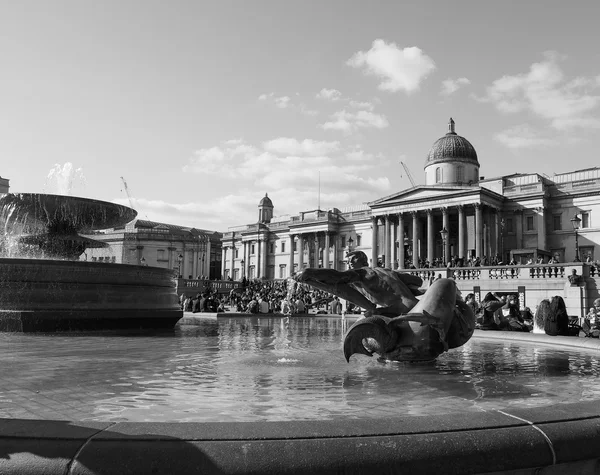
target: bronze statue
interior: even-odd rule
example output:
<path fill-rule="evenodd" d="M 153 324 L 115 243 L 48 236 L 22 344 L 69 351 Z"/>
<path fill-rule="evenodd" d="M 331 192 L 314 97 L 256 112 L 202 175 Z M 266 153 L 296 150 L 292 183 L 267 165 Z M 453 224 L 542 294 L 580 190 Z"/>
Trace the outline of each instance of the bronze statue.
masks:
<path fill-rule="evenodd" d="M 348 362 L 352 354 L 359 353 L 371 356 L 376 352 L 383 360 L 404 361 L 425 361 L 434 359 L 444 351 L 461 346 L 469 340 L 475 328 L 475 317 L 472 311 L 463 301 L 453 279 L 437 279 L 420 299 L 415 298 L 423 293 L 418 289 L 422 283 L 421 278 L 387 269 L 367 267 L 367 257 L 362 251 L 348 253 L 350 269 L 346 271 L 327 269 L 307 268 L 295 276 L 295 280 L 329 292 L 365 309 L 365 318 L 358 321 L 348 330 L 344 342 L 344 354 Z"/>

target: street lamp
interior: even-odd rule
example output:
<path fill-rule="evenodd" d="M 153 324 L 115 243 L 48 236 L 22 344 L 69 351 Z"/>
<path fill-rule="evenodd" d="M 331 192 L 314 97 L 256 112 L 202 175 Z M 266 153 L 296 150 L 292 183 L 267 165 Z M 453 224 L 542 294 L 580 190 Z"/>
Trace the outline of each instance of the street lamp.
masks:
<path fill-rule="evenodd" d="M 140 261 L 141 265 L 144 266 L 145 264 L 145 259 L 143 256 Z"/>
<path fill-rule="evenodd" d="M 352 250 L 354 241 L 351 236 L 348 240 L 348 248 L 351 252 Z"/>
<path fill-rule="evenodd" d="M 503 264 L 504 262 L 504 232 L 506 224 L 506 223 L 503 217 L 500 221 L 500 231 L 501 229 L 500 238 L 501 243 L 500 246 L 500 251 L 501 249 L 500 255 L 500 259 Z"/>
<path fill-rule="evenodd" d="M 183 255 L 181 254 L 179 254 L 178 259 L 178 274 L 180 279 L 182 276 L 181 271 L 181 267 L 183 259 Z"/>
<path fill-rule="evenodd" d="M 443 228 L 440 232 L 441 237 L 443 246 L 442 247 L 443 265 L 446 266 L 446 248 L 445 250 L 446 243 L 448 236 L 448 232 L 444 226 Z"/>
<path fill-rule="evenodd" d="M 241 276 L 243 280 L 245 273 L 244 261 L 243 258 L 240 262 L 241 266 Z"/>
<path fill-rule="evenodd" d="M 575 257 L 574 262 L 580 262 L 579 256 L 578 235 L 578 230 L 580 226 L 581 222 L 581 218 L 579 218 L 577 214 L 569 221 L 571 221 L 575 234 Z"/>

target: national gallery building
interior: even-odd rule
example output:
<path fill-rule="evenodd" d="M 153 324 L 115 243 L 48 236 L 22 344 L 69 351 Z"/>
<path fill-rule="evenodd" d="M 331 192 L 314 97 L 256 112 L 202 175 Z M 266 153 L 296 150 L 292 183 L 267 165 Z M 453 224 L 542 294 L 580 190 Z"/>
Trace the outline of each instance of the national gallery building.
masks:
<path fill-rule="evenodd" d="M 378 199 L 367 204 L 339 209 L 301 211 L 297 215 L 274 218 L 274 204 L 266 194 L 258 203 L 258 222 L 229 228 L 222 238 L 221 273 L 224 279 L 285 278 L 305 267 L 321 267 L 347 270 L 346 253 L 351 250 L 361 250 L 369 256 L 371 264 L 394 268 L 418 267 L 425 262 L 441 264 L 455 258 L 494 258 L 504 263 L 514 259 L 519 265 L 540 259 L 546 262 L 553 257 L 559 262 L 595 260 L 599 258 L 600 230 L 600 167 L 549 176 L 533 173 L 484 178 L 480 174 L 480 165 L 476 151 L 469 141 L 456 133 L 454 120 L 450 119 L 447 133 L 434 142 L 425 159 L 425 183 Z"/>

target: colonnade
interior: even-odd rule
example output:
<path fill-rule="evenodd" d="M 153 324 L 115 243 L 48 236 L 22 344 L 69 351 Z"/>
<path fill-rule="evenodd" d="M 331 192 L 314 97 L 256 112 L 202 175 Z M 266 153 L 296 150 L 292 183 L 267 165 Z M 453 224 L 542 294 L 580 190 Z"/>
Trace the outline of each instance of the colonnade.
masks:
<path fill-rule="evenodd" d="M 405 268 L 409 257 L 412 265 L 419 268 L 419 261 L 426 259 L 431 262 L 437 258 L 449 261 L 454 256 L 466 258 L 472 255 L 483 258 L 484 254 L 490 257 L 502 252 L 500 248 L 500 216 L 499 209 L 491 206 L 476 203 L 472 205 L 461 205 L 378 215 L 372 216 L 372 264 L 382 260 L 384 266 L 394 268 Z M 449 233 L 444 241 L 440 234 L 443 228 Z M 378 235 L 383 231 L 383 237 Z M 407 251 L 412 254 L 407 256 Z"/>

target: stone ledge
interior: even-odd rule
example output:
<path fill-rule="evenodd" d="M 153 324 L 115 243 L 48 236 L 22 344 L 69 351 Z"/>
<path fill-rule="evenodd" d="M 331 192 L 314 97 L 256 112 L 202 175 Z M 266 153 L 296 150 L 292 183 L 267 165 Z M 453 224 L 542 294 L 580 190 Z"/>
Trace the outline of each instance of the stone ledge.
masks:
<path fill-rule="evenodd" d="M 0 420 L 0 474 L 137 474 L 160 473 L 178 474 L 197 473 L 291 473 L 372 472 L 458 474 L 517 471 L 521 474 L 534 473 L 541 467 L 551 467 L 546 473 L 569 473 L 570 467 L 599 468 L 597 449 L 600 444 L 600 415 L 595 401 L 548 408 L 522 409 L 511 413 L 493 411 L 474 414 L 454 414 L 438 417 L 407 417 L 365 421 L 361 420 L 242 423 L 85 423 L 62 421 Z"/>

